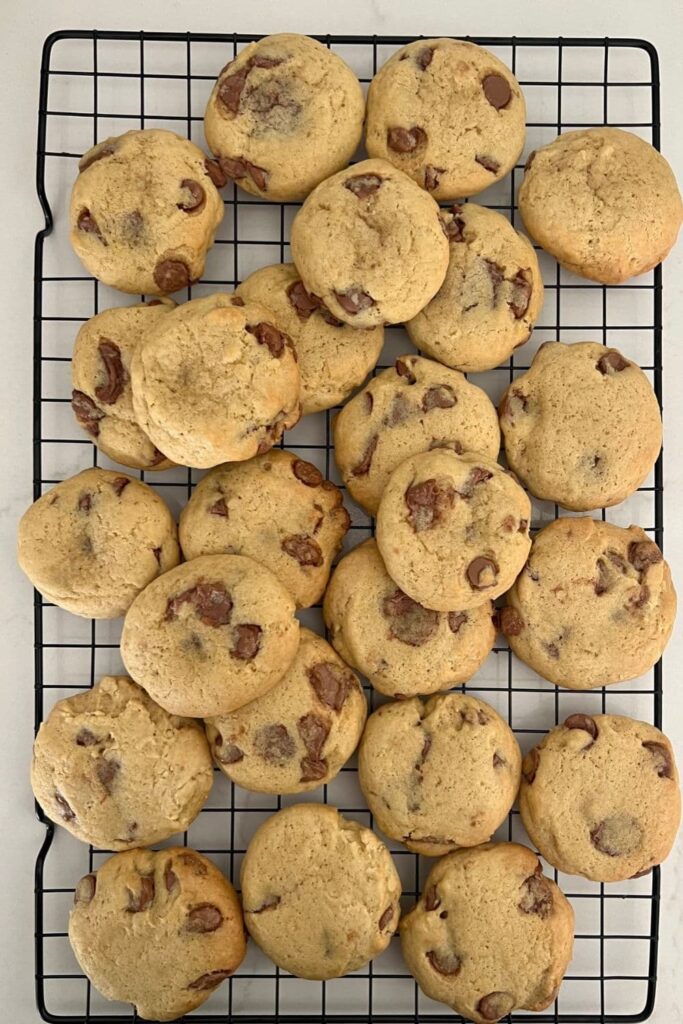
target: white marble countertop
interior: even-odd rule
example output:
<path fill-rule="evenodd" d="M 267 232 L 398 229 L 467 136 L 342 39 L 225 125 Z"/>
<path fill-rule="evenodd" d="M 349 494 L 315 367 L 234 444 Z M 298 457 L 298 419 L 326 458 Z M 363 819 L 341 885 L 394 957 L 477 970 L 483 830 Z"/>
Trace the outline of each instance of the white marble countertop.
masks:
<path fill-rule="evenodd" d="M 35 819 L 28 778 L 33 719 L 33 615 L 31 590 L 13 561 L 16 520 L 32 498 L 31 433 L 33 238 L 43 221 L 34 190 L 36 121 L 41 44 L 48 32 L 61 28 L 191 31 L 423 34 L 550 36 L 631 36 L 649 39 L 659 50 L 662 84 L 662 149 L 683 182 L 683 119 L 680 112 L 683 72 L 680 51 L 683 28 L 683 6 L 670 0 L 571 0 L 527 0 L 515 3 L 490 0 L 338 0 L 334 4 L 310 0 L 261 0 L 249 5 L 227 0 L 117 0 L 116 4 L 79 0 L 3 0 L 0 12 L 0 105 L 5 143 L 0 154 L 3 209 L 0 237 L 0 284 L 2 300 L 1 447 L 0 527 L 2 566 L 0 601 L 3 641 L 0 647 L 0 806 L 3 810 L 3 864 L 0 889 L 0 990 L 3 995 L 0 1019 L 17 1024 L 39 1021 L 33 995 L 33 865 L 43 832 Z M 683 471 L 678 446 L 683 430 L 683 373 L 678 352 L 683 321 L 683 243 L 664 267 L 665 550 L 679 588 L 683 590 L 683 529 L 677 516 L 683 502 Z M 683 1021 L 683 983 L 681 979 L 683 904 L 678 891 L 683 878 L 683 836 L 663 869 L 658 992 L 653 1021 L 664 1024 Z M 683 761 L 683 694 L 675 669 L 683 657 L 683 615 L 665 657 L 664 726 Z"/>

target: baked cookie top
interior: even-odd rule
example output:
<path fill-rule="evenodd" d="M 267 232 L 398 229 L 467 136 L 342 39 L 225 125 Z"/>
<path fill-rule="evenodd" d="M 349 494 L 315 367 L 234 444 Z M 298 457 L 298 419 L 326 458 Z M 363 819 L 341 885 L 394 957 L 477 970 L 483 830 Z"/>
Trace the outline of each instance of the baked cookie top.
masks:
<path fill-rule="evenodd" d="M 600 127 L 564 133 L 548 145 L 532 153 L 528 159 L 518 198 L 520 213 L 528 234 L 567 268 L 581 276 L 607 284 L 617 284 L 649 270 L 663 260 L 675 243 L 683 217 L 683 204 L 673 172 L 664 157 L 638 135 L 615 128 Z"/>
<path fill-rule="evenodd" d="M 637 525 L 625 528 L 586 517 L 573 517 L 554 520 L 535 536 L 527 564 L 506 597 L 507 607 L 501 611 L 501 627 L 514 653 L 550 682 L 573 689 L 590 689 L 634 678 L 648 671 L 660 657 L 668 641 L 675 620 L 676 596 L 669 568 L 656 544 Z"/>
<path fill-rule="evenodd" d="M 530 548 L 529 525 L 531 506 L 527 495 L 509 473 L 492 460 L 472 453 L 458 454 L 445 448 L 406 458 L 392 474 L 381 498 L 377 519 L 377 544 L 390 576 L 405 593 L 426 607 L 441 611 L 474 607 L 494 599 L 510 587 L 523 567 Z"/>
<path fill-rule="evenodd" d="M 343 402 L 355 388 L 361 385 L 378 361 L 384 341 L 384 330 L 381 325 L 361 331 L 344 323 L 333 316 L 318 297 L 308 292 L 293 264 L 281 264 L 261 268 L 248 276 L 235 292 L 248 302 L 258 302 L 271 309 L 277 321 L 293 341 L 301 377 L 301 399 L 303 416 L 330 408 Z"/>
<path fill-rule="evenodd" d="M 673 749 L 669 739 L 653 726 L 624 716 L 571 714 L 525 756 L 519 808 L 526 831 L 544 858 L 565 873 L 583 875 L 595 881 L 610 882 L 640 876 L 665 859 L 673 844 L 680 821 L 680 793 Z"/>
<path fill-rule="evenodd" d="M 131 366 L 134 411 L 140 425 L 156 446 L 177 463 L 206 469 L 225 461 L 241 461 L 268 450 L 300 418 L 299 373 L 291 341 L 275 322 L 269 309 L 227 294 L 218 293 L 185 303 L 161 319 L 146 333 L 143 344 L 136 349 Z"/>
<path fill-rule="evenodd" d="M 363 92 L 356 76 L 340 57 L 318 41 L 303 35 L 284 33 L 266 37 L 245 47 L 220 72 L 206 108 L 204 127 L 208 145 L 217 158 L 212 173 L 216 184 L 222 185 L 232 178 L 247 192 L 272 200 L 301 200 L 321 181 L 348 164 L 360 142 L 365 108 Z"/>
<path fill-rule="evenodd" d="M 293 220 L 291 235 L 292 257 L 307 291 L 319 297 L 333 316 L 355 327 L 366 328 L 409 320 L 433 297 L 443 282 L 448 264 L 448 244 L 437 204 L 402 172 L 383 160 L 364 160 L 327 179 L 312 192 Z"/>
<path fill-rule="evenodd" d="M 618 350 L 590 342 L 573 343 L 547 342 L 539 348 L 528 371 L 511 382 L 500 403 L 500 421 L 509 465 L 534 495 L 580 512 L 619 503 L 635 491 L 650 473 L 662 446 L 662 422 L 658 401 L 648 378 L 638 365 L 624 357 Z"/>
<path fill-rule="evenodd" d="M 176 526 L 168 507 L 149 486 L 124 474 L 92 467 L 57 484 L 30 506 L 21 519 L 18 532 L 18 559 L 21 568 L 45 599 L 74 614 L 89 618 L 115 618 L 124 614 L 139 592 L 158 576 L 177 565 L 179 558 Z"/>
<path fill-rule="evenodd" d="M 514 229 L 507 217 L 493 210 L 470 203 L 453 206 L 441 214 L 449 242 L 450 257 L 446 278 L 434 298 L 406 326 L 410 338 L 420 350 L 448 365 L 465 372 L 482 371 L 496 367 L 509 358 L 513 351 L 528 340 L 543 305 L 543 283 L 536 253 L 528 240 Z"/>
<path fill-rule="evenodd" d="M 283 676 L 295 656 L 299 641 L 299 623 L 294 617 L 294 600 L 269 570 L 246 556 L 222 554 L 197 557 L 166 573 L 141 593 L 126 615 L 121 642 L 121 655 L 129 673 L 169 713 L 203 718 L 228 713 L 269 691 Z"/>
<path fill-rule="evenodd" d="M 213 774 L 210 752 L 200 725 L 191 719 L 171 716 L 154 702 L 143 689 L 126 677 L 105 676 L 91 689 L 58 702 L 41 725 L 34 746 L 31 778 L 34 794 L 47 815 L 83 841 L 104 849 L 120 850 L 155 844 L 187 829 L 204 804 L 212 786 Z"/>
<path fill-rule="evenodd" d="M 514 166 L 524 145 L 526 109 L 523 94 L 512 72 L 493 54 L 472 43 L 446 38 L 413 41 L 393 54 L 374 77 L 369 87 L 365 145 L 370 156 L 389 160 L 439 200 L 451 200 L 476 194 L 506 175 Z"/>
<path fill-rule="evenodd" d="M 125 292 L 155 295 L 165 295 L 185 288 L 202 276 L 205 257 L 224 214 L 223 201 L 207 171 L 205 154 L 191 142 L 170 131 L 158 129 L 132 130 L 120 136 L 107 138 L 86 152 L 79 162 L 79 174 L 72 190 L 69 215 L 71 244 L 88 271 L 105 283 Z"/>
<path fill-rule="evenodd" d="M 442 856 L 457 847 L 470 847 L 489 841 L 508 813 L 516 797 L 520 779 L 521 754 L 512 730 L 490 705 L 467 695 L 453 693 L 434 697 L 424 703 L 418 698 L 384 704 L 369 717 L 359 749 L 359 783 L 377 824 L 386 835 L 405 844 L 410 850 L 430 856 Z"/>
<path fill-rule="evenodd" d="M 451 448 L 458 453 L 475 451 L 495 460 L 500 448 L 500 432 L 494 407 L 484 391 L 468 381 L 462 374 L 418 355 L 405 355 L 398 358 L 393 366 L 378 373 L 339 413 L 334 421 L 335 458 L 344 483 L 353 499 L 372 515 L 376 515 L 381 496 L 392 472 L 407 457 L 436 448 Z"/>

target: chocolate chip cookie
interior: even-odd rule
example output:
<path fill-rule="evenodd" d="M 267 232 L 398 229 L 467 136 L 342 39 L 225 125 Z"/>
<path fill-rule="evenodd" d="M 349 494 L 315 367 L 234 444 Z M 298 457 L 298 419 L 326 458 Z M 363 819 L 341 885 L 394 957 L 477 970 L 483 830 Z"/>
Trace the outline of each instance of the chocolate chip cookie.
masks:
<path fill-rule="evenodd" d="M 30 581 L 46 600 L 74 614 L 88 618 L 109 619 L 123 615 L 136 597 L 153 579 L 177 565 L 179 558 L 176 525 L 164 501 L 147 485 L 126 475 L 98 468 L 91 468 L 61 482 L 49 490 L 24 513 L 18 529 L 18 562 Z"/>
<path fill-rule="evenodd" d="M 323 638 L 302 627 L 300 643 L 295 659 L 279 683 L 266 694 L 227 716 L 208 719 L 206 723 L 207 735 L 219 767 L 234 782 L 252 791 L 277 794 L 305 792 L 329 783 L 338 773 L 351 756 L 359 741 L 366 718 L 367 704 L 359 681 Z"/>
<path fill-rule="evenodd" d="M 379 373 L 343 408 L 334 421 L 335 457 L 344 483 L 353 499 L 371 515 L 376 515 L 381 495 L 393 471 L 407 457 L 436 448 L 450 448 L 458 453 L 475 451 L 495 460 L 500 448 L 500 433 L 495 409 L 485 392 L 468 381 L 462 374 L 420 356 L 405 355 L 397 359 L 394 366 Z"/>
<path fill-rule="evenodd" d="M 670 741 L 654 726 L 622 716 L 575 714 L 555 728 L 525 756 L 520 799 L 521 818 L 530 837 L 544 858 L 561 871 L 602 882 L 619 881 L 643 875 L 666 858 L 674 842 L 681 815 L 678 775 Z"/>
<path fill-rule="evenodd" d="M 443 285 L 429 304 L 405 325 L 413 344 L 428 355 L 462 371 L 483 371 L 496 367 L 509 358 L 513 351 L 528 340 L 543 305 L 543 283 L 535 251 L 527 239 L 516 231 L 506 217 L 493 210 L 469 203 L 455 206 L 441 213 L 450 249 L 449 267 Z"/>
<path fill-rule="evenodd" d="M 283 32 L 246 45 L 220 72 L 206 109 L 204 127 L 207 141 L 216 158 L 211 169 L 214 181 L 220 186 L 232 179 L 248 192 L 269 200 L 301 200 L 321 181 L 347 165 L 360 142 L 365 108 L 363 92 L 355 75 L 340 57 L 322 44 L 307 36 Z"/>
<path fill-rule="evenodd" d="M 366 144 L 369 155 L 389 160 L 440 200 L 449 200 L 474 195 L 508 174 L 522 151 L 525 135 L 525 102 L 519 84 L 510 70 L 493 54 L 472 43 L 446 38 L 414 41 L 395 52 L 374 77 L 369 87 L 366 130 Z"/>
<path fill-rule="evenodd" d="M 517 1008 L 539 1011 L 553 1003 L 573 952 L 574 910 L 557 885 L 543 874 L 538 857 L 529 849 L 515 843 L 498 843 L 457 851 L 440 860 L 429 873 L 422 896 L 413 910 L 402 919 L 400 928 L 402 951 L 409 969 L 426 995 L 478 1024 L 498 1020 Z"/>
<path fill-rule="evenodd" d="M 530 155 L 518 197 L 519 210 L 526 229 L 531 237 L 568 269 L 581 276 L 607 284 L 617 284 L 651 269 L 663 260 L 675 243 L 683 217 L 683 203 L 671 168 L 662 155 L 637 135 L 616 128 L 601 127 L 564 133 L 551 143 Z"/>
<path fill-rule="evenodd" d="M 392 474 L 381 498 L 377 519 L 377 544 L 389 574 L 405 594 L 426 607 L 440 611 L 471 608 L 488 602 L 508 590 L 523 567 L 530 548 L 529 527 L 531 508 L 527 495 L 509 473 L 492 460 L 475 454 L 458 455 L 446 448 L 407 458 Z"/>
<path fill-rule="evenodd" d="M 419 604 L 402 591 L 388 575 L 374 538 L 352 549 L 337 565 L 325 594 L 323 611 L 331 642 L 344 660 L 362 673 L 380 693 L 399 698 L 443 690 L 467 681 L 476 673 L 490 652 L 495 639 L 491 602 L 487 600 L 474 608 L 436 612 Z"/>
<path fill-rule="evenodd" d="M 276 813 L 263 823 L 253 836 L 242 864 L 241 880 L 245 919 L 250 936 L 276 965 L 296 976 L 313 980 L 335 978 L 356 971 L 386 949 L 397 926 L 400 912 L 401 883 L 388 850 L 373 832 L 354 821 L 343 818 L 334 807 L 313 803 L 293 805 Z"/>
<path fill-rule="evenodd" d="M 500 616 L 501 627 L 515 655 L 552 683 L 581 691 L 632 679 L 645 673 L 658 661 L 671 635 L 676 611 L 676 597 L 669 568 L 656 544 L 637 525 L 625 528 L 587 518 L 561 518 L 549 524 L 535 536 L 528 562 L 508 594 L 507 603 Z"/>
<path fill-rule="evenodd" d="M 590 342 L 573 343 L 547 342 L 537 352 L 529 370 L 511 383 L 500 403 L 500 421 L 509 465 L 534 495 L 580 512 L 618 504 L 634 492 L 650 473 L 662 446 L 662 420 L 658 402 L 648 378 L 638 365 L 624 357 L 618 350 Z"/>
<path fill-rule="evenodd" d="M 404 174 L 384 160 L 365 160 L 327 179 L 312 192 L 293 220 L 291 235 L 292 257 L 307 291 L 319 297 L 334 317 L 355 327 L 366 328 L 409 320 L 419 312 L 436 293 L 442 284 L 447 270 L 449 247 L 437 204 Z"/>
<path fill-rule="evenodd" d="M 454 693 L 437 696 L 424 703 L 418 698 L 385 704 L 369 717 L 359 749 L 359 785 L 381 831 L 416 852 L 429 856 L 442 856 L 457 847 L 470 847 L 488 841 L 506 817 L 518 792 L 522 756 L 512 730 L 491 706 L 472 697 Z"/>
<path fill-rule="evenodd" d="M 366 378 L 378 361 L 384 341 L 384 330 L 381 325 L 362 331 L 343 323 L 332 315 L 320 299 L 307 291 L 293 264 L 281 264 L 261 268 L 253 273 L 238 287 L 236 294 L 248 301 L 258 302 L 271 309 L 277 321 L 292 340 L 297 355 L 301 380 L 302 415 L 330 408 L 343 402 Z"/>
<path fill-rule="evenodd" d="M 179 536 L 184 556 L 189 559 L 206 554 L 229 553 L 244 554 L 268 567 L 293 596 L 298 607 L 309 607 L 321 599 L 333 564 L 351 520 L 343 505 L 341 492 L 312 464 L 285 450 L 273 449 L 246 462 L 216 467 L 200 481 L 180 516 Z"/>
<path fill-rule="evenodd" d="M 170 714 L 204 717 L 226 714 L 264 694 L 280 680 L 295 657 L 299 641 L 299 623 L 294 617 L 294 600 L 268 569 L 241 555 L 206 555 L 182 564 L 145 589 L 134 602 L 125 619 L 120 649 L 127 671 Z"/>
<path fill-rule="evenodd" d="M 269 450 L 300 417 L 299 372 L 291 341 L 274 321 L 271 312 L 263 306 L 220 293 L 189 301 L 164 317 L 149 330 L 134 354 L 131 367 L 134 412 L 141 427 L 157 447 L 177 463 L 206 469 L 225 461 L 241 461 Z"/>
<path fill-rule="evenodd" d="M 132 1003 L 141 1019 L 171 1021 L 200 1006 L 242 962 L 246 948 L 240 902 L 231 884 L 211 861 L 191 849 L 170 848 L 158 851 L 141 849 L 115 854 L 77 884 L 69 924 L 69 939 L 78 963 L 93 985 L 108 999 Z"/>
<path fill-rule="evenodd" d="M 169 313 L 174 307 L 172 300 L 164 299 L 129 307 L 117 307 L 101 312 L 87 321 L 78 332 L 72 356 L 72 408 L 78 422 L 85 429 L 99 449 L 111 459 L 125 466 L 149 471 L 166 469 L 174 465 L 152 443 L 139 426 L 133 408 L 130 368 L 132 357 L 146 331 Z"/>
<path fill-rule="evenodd" d="M 106 284 L 125 292 L 164 295 L 184 289 L 203 274 L 205 258 L 224 213 L 223 201 L 208 172 L 204 153 L 188 140 L 164 129 L 130 130 L 122 136 L 108 138 L 87 151 L 79 161 L 79 174 L 72 190 L 69 215 L 71 245 L 89 273 Z"/>
<path fill-rule="evenodd" d="M 172 716 L 155 704 L 142 688 L 126 677 L 105 676 L 92 689 L 57 702 L 40 728 L 34 746 L 31 779 L 35 797 L 47 815 L 83 841 L 99 848 L 118 850 L 154 844 L 186 830 L 204 805 L 213 783 L 212 756 L 200 725 L 191 719 Z"/>

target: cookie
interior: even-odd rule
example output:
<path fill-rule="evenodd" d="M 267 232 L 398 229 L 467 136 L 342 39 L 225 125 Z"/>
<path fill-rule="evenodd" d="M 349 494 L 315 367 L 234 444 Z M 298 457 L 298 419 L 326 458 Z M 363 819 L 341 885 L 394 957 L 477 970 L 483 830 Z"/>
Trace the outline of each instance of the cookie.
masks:
<path fill-rule="evenodd" d="M 79 174 L 72 189 L 69 215 L 71 244 L 87 271 L 106 284 L 125 292 L 153 295 L 164 295 L 178 291 L 195 282 L 203 274 L 205 258 L 224 213 L 223 201 L 207 170 L 204 153 L 188 140 L 165 129 L 132 130 L 120 136 L 108 138 L 87 151 L 79 161 Z"/>
<path fill-rule="evenodd" d="M 206 469 L 225 461 L 242 461 L 268 450 L 300 418 L 299 373 L 291 341 L 273 320 L 271 312 L 261 305 L 220 293 L 187 302 L 162 319 L 146 333 L 143 344 L 136 349 L 131 366 L 134 412 L 143 430 L 157 447 L 177 463 Z"/>
<path fill-rule="evenodd" d="M 187 560 L 206 554 L 229 553 L 243 554 L 268 567 L 292 595 L 298 607 L 308 607 L 318 602 L 324 593 L 334 559 L 340 549 L 351 519 L 343 505 L 341 492 L 312 464 L 285 450 L 274 449 L 247 462 L 216 467 L 200 481 L 180 516 L 179 534 L 182 549 Z"/>
<path fill-rule="evenodd" d="M 455 851 L 435 864 L 427 879 L 423 894 L 414 909 L 401 919 L 401 947 L 408 967 L 427 997 L 449 1005 L 455 1012 L 478 1024 L 501 1019 L 517 1008 L 540 1012 L 556 999 L 560 983 L 572 957 L 574 922 L 572 907 L 557 885 L 543 874 L 538 857 L 529 849 L 515 843 L 498 843 Z"/>
<path fill-rule="evenodd" d="M 128 476 L 99 468 L 91 468 L 57 484 L 40 497 L 22 516 L 18 532 L 18 562 L 30 581 L 46 600 L 74 614 L 88 618 L 109 619 L 123 615 L 136 597 L 153 579 L 177 565 L 179 558 L 176 525 L 166 504 L 149 486 Z"/>
<path fill-rule="evenodd" d="M 383 346 L 384 328 L 380 325 L 364 331 L 353 328 L 332 316 L 320 299 L 307 291 L 293 264 L 280 264 L 261 268 L 254 272 L 238 288 L 235 293 L 249 302 L 259 302 L 271 309 L 277 321 L 292 340 L 297 355 L 301 380 L 302 415 L 306 415 L 339 405 L 363 382 L 377 363 Z"/>
<path fill-rule="evenodd" d="M 242 863 L 241 881 L 246 927 L 256 943 L 277 966 L 298 977 L 317 980 L 339 977 L 360 969 L 387 947 L 397 926 L 400 912 L 401 883 L 388 850 L 373 832 L 354 821 L 343 818 L 334 807 L 313 803 L 292 805 L 268 818 L 255 832 Z"/>
<path fill-rule="evenodd" d="M 500 615 L 501 628 L 516 656 L 549 681 L 571 689 L 586 690 L 635 678 L 648 671 L 659 660 L 671 634 L 676 612 L 676 596 L 669 568 L 656 544 L 637 525 L 625 529 L 606 522 L 574 517 L 561 518 L 549 524 L 535 536 L 528 562 L 507 596 L 507 606 Z"/>
<path fill-rule="evenodd" d="M 475 608 L 442 612 L 433 611 L 415 602 L 398 588 L 387 572 L 373 538 L 356 547 L 338 563 L 325 594 L 323 611 L 331 642 L 344 660 L 363 674 L 380 693 L 398 698 L 444 690 L 469 680 L 481 666 L 492 648 L 495 638 L 491 601 L 486 601 Z"/>
<path fill-rule="evenodd" d="M 41 725 L 34 746 L 31 779 L 35 797 L 47 815 L 79 839 L 102 849 L 120 850 L 158 843 L 188 828 L 205 803 L 213 782 L 211 755 L 200 725 L 191 719 L 172 716 L 152 701 L 142 688 L 126 677 L 105 676 L 91 689 L 58 702 Z"/>
<path fill-rule="evenodd" d="M 139 426 L 133 409 L 130 367 L 133 354 L 147 330 L 165 317 L 175 307 L 171 300 L 165 299 L 129 307 L 116 307 L 102 312 L 89 319 L 78 331 L 72 357 L 72 408 L 78 422 L 85 429 L 99 449 L 111 459 L 125 466 L 148 471 L 169 469 L 173 464 L 152 443 Z"/>
<path fill-rule="evenodd" d="M 307 36 L 285 33 L 267 37 L 246 46 L 221 70 L 207 105 L 204 122 L 206 140 L 217 159 L 211 173 L 217 185 L 224 185 L 228 179 L 235 180 L 246 192 L 271 200 L 302 200 L 321 181 L 347 165 L 360 142 L 365 108 L 363 92 L 355 75 L 342 59 L 322 44 Z"/>
<path fill-rule="evenodd" d="M 344 483 L 352 498 L 371 515 L 376 515 L 382 493 L 392 473 L 406 457 L 437 448 L 452 448 L 455 452 L 474 451 L 495 460 L 500 448 L 500 433 L 495 410 L 486 393 L 457 372 L 417 355 L 405 355 L 397 359 L 394 366 L 380 372 L 343 408 L 334 421 L 335 457 Z"/>
<path fill-rule="evenodd" d="M 423 308 L 441 287 L 447 270 L 449 246 L 437 204 L 404 174 L 383 160 L 365 160 L 327 179 L 313 191 L 294 218 L 291 231 L 291 249 L 294 262 L 307 291 L 320 298 L 333 317 L 359 329 L 409 320 Z"/>
<path fill-rule="evenodd" d="M 83 877 L 77 885 L 68 928 L 69 939 L 78 963 L 91 982 L 108 999 L 132 1003 L 139 1017 L 150 1020 L 173 1020 L 201 1005 L 242 962 L 246 947 L 240 902 L 231 884 L 211 861 L 194 850 L 169 848 L 158 851 L 141 849 L 118 853 L 106 860 L 97 871 Z"/>
<path fill-rule="evenodd" d="M 373 78 L 368 92 L 366 134 L 366 145 L 369 155 L 390 161 L 439 200 L 450 200 L 476 194 L 508 174 L 516 163 L 524 145 L 526 112 L 523 94 L 512 72 L 493 54 L 472 43 L 446 38 L 414 41 L 396 51 Z"/>
<path fill-rule="evenodd" d="M 514 229 L 507 217 L 491 209 L 469 203 L 455 206 L 441 213 L 449 242 L 450 258 L 446 277 L 439 291 L 427 306 L 405 325 L 411 340 L 420 350 L 447 365 L 466 372 L 484 371 L 498 366 L 509 358 L 513 351 L 528 340 L 543 306 L 543 284 L 536 253 L 528 240 Z"/>
<path fill-rule="evenodd" d="M 125 618 L 120 651 L 128 673 L 169 713 L 203 718 L 228 713 L 266 693 L 280 680 L 295 657 L 299 641 L 299 623 L 294 617 L 294 600 L 268 569 L 245 556 L 221 554 L 198 557 L 167 573 L 137 597 Z"/>
<path fill-rule="evenodd" d="M 609 882 L 639 877 L 664 860 L 673 846 L 681 815 L 678 775 L 671 742 L 654 726 L 622 716 L 606 715 L 591 716 L 579 713 L 570 715 L 563 724 L 551 730 L 525 757 L 520 799 L 520 815 L 531 840 L 546 860 L 564 873 L 584 876 L 594 881 Z"/>
<path fill-rule="evenodd" d="M 526 494 L 509 473 L 492 460 L 475 454 L 458 455 L 449 449 L 436 450 L 407 458 L 393 473 L 381 497 L 376 524 L 378 548 L 390 576 L 409 597 L 427 607 L 439 611 L 473 608 L 489 602 L 508 590 L 523 567 L 530 548 L 529 525 L 531 506 Z"/>
<path fill-rule="evenodd" d="M 667 161 L 648 143 L 634 134 L 614 128 L 601 127 L 564 133 L 548 145 L 529 155 L 518 197 L 519 210 L 527 233 L 566 268 L 581 276 L 606 284 L 617 284 L 650 270 L 664 259 L 675 243 L 683 217 L 683 204 L 674 175 Z"/>
<path fill-rule="evenodd" d="M 437 696 L 424 703 L 418 698 L 385 704 L 369 717 L 359 749 L 359 784 L 378 827 L 391 838 L 405 844 L 410 850 L 429 856 L 442 856 L 457 847 L 471 847 L 489 841 L 512 807 L 520 782 L 521 754 L 512 730 L 491 706 L 472 697 L 454 693 Z"/>
<path fill-rule="evenodd" d="M 358 744 L 366 718 L 367 704 L 359 681 L 322 637 L 302 627 L 300 643 L 295 659 L 279 683 L 265 695 L 229 715 L 206 720 L 207 735 L 219 767 L 230 780 L 254 792 L 279 794 L 305 792 L 329 783 L 349 759 Z"/>
<path fill-rule="evenodd" d="M 547 342 L 538 350 L 528 371 L 511 382 L 500 404 L 500 418 L 508 464 L 534 495 L 572 510 L 586 511 L 619 503 L 636 491 L 652 470 L 662 445 L 662 421 L 658 402 L 648 378 L 638 365 L 625 358 L 618 350 L 590 342 L 573 343 Z"/>

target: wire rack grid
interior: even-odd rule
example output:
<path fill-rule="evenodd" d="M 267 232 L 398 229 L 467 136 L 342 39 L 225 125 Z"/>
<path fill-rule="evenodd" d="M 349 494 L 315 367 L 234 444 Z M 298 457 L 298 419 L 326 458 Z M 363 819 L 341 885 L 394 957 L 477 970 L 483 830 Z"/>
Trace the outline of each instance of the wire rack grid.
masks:
<path fill-rule="evenodd" d="M 202 113 L 215 76 L 229 58 L 258 36 L 78 31 L 60 31 L 45 40 L 41 70 L 36 187 L 46 220 L 35 249 L 34 388 L 34 496 L 90 464 L 109 465 L 74 422 L 70 408 L 70 354 L 78 326 L 98 311 L 131 301 L 87 276 L 69 248 L 66 210 L 79 156 L 94 143 L 132 128 L 166 127 L 186 135 L 203 148 Z M 629 39 L 476 38 L 514 69 L 528 100 L 527 145 L 512 175 L 476 198 L 517 221 L 515 197 L 526 155 L 562 131 L 580 126 L 619 125 L 660 146 L 658 54 L 649 42 Z M 607 886 L 551 872 L 572 901 L 576 914 L 575 956 L 556 1003 L 542 1014 L 514 1013 L 514 1021 L 561 1022 L 636 1022 L 650 1016 L 655 996 L 660 878 L 658 869 L 645 878 Z M 382 957 L 349 977 L 329 983 L 302 982 L 275 968 L 251 943 L 243 966 L 188 1021 L 448 1022 L 458 1018 L 422 995 L 407 972 L 395 939 Z M 538 345 L 549 339 L 592 339 L 615 345 L 647 371 L 661 402 L 661 275 L 659 269 L 618 288 L 600 286 L 575 278 L 539 251 L 546 291 L 545 308 L 532 338 L 505 366 L 473 377 L 496 401 L 512 378 L 527 367 Z M 38 813 L 47 828 L 35 869 L 36 989 L 38 1010 L 45 1021 L 74 1023 L 135 1021 L 130 1007 L 105 1001 L 82 975 L 68 945 L 66 926 L 75 880 L 100 864 L 108 852 L 87 848 Z M 572 711 L 624 713 L 661 724 L 661 665 L 634 682 L 585 694 L 557 689 L 516 660 L 501 640 L 466 690 L 491 703 L 510 723 L 525 750 Z M 104 673 L 122 671 L 118 647 L 121 622 L 83 621 L 45 602 L 35 595 L 35 728 L 57 700 L 88 687 Z M 179 299 L 234 286 L 256 267 L 289 259 L 289 230 L 297 203 L 266 203 L 232 187 L 225 192 L 225 215 L 202 280 Z M 208 854 L 238 886 L 240 862 L 251 834 L 270 813 L 298 799 L 246 793 L 218 773 L 209 802 L 182 841 Z M 628 502 L 598 514 L 621 526 L 637 522 L 662 544 L 662 459 L 649 480 Z M 409 37 L 318 37 L 351 65 L 365 86 L 387 57 Z M 339 484 L 331 448 L 331 411 L 307 417 L 283 439 L 287 448 L 303 455 Z M 302 798 L 325 800 L 368 826 L 373 822 L 358 790 L 354 760 L 328 786 Z M 178 513 L 199 477 L 195 471 L 176 469 L 146 478 Z M 413 903 L 431 863 L 390 842 L 404 888 L 404 909 Z M 352 518 L 346 549 L 370 536 L 373 523 L 347 498 Z M 380 368 L 411 347 L 401 327 L 389 328 Z M 496 838 L 527 841 L 515 810 Z M 558 506 L 534 502 L 534 529 L 558 516 Z M 319 607 L 301 614 L 306 625 L 323 630 Z M 377 696 L 367 687 L 370 706 Z"/>

